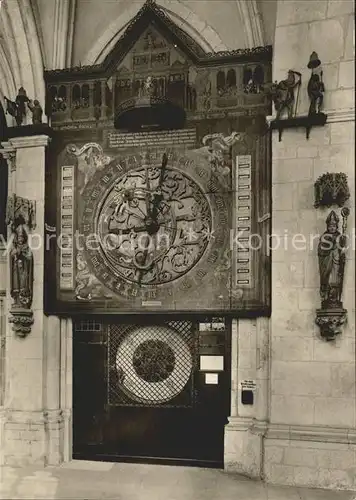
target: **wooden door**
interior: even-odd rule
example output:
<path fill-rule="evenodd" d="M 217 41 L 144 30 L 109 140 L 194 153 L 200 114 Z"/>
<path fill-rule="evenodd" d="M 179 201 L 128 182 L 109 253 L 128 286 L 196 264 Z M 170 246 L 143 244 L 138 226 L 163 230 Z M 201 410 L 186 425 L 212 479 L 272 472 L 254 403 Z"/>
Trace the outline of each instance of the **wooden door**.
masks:
<path fill-rule="evenodd" d="M 223 467 L 224 431 L 230 406 L 230 391 L 229 328 L 224 321 L 215 322 L 192 320 L 160 320 L 156 319 L 134 324 L 121 322 L 106 324 L 94 321 L 82 321 L 75 324 L 74 331 L 73 366 L 74 377 L 73 404 L 74 434 L 74 458 L 104 460 L 178 463 Z M 211 328 L 215 324 L 221 325 L 219 330 Z"/>

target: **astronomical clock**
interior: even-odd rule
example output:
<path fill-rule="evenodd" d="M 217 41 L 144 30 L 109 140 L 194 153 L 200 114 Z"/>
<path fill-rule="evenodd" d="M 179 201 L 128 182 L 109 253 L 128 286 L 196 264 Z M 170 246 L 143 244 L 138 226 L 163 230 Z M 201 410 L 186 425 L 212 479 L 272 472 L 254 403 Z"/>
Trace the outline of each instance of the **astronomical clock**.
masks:
<path fill-rule="evenodd" d="M 145 12 L 129 25 L 123 38 L 102 65 L 46 73 L 48 101 L 56 136 L 52 143 L 47 166 L 46 230 L 55 240 L 46 253 L 46 307 L 48 312 L 122 314 L 189 312 L 203 314 L 207 312 L 269 314 L 269 260 L 266 247 L 266 239 L 270 222 L 269 207 L 269 142 L 262 125 L 269 105 L 263 90 L 263 80 L 269 77 L 271 55 L 268 48 L 212 56 L 205 53 L 158 12 Z"/>

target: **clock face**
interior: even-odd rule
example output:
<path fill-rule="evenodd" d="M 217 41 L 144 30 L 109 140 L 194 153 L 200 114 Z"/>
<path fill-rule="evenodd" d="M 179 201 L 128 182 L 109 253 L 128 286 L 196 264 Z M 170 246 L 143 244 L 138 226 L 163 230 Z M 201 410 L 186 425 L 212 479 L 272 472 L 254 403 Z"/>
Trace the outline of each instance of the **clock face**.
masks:
<path fill-rule="evenodd" d="M 229 208 L 228 194 L 221 179 L 212 176 L 210 164 L 203 162 L 189 152 L 184 154 L 173 152 L 167 157 L 157 152 L 150 155 L 127 156 L 113 160 L 104 170 L 98 171 L 83 189 L 81 198 L 80 229 L 87 242 L 93 234 L 97 237 L 95 245 L 86 245 L 84 252 L 85 259 L 93 275 L 112 293 L 139 307 L 146 302 L 154 302 L 158 306 L 177 307 L 178 301 L 187 307 L 187 294 L 194 290 L 198 298 L 202 295 L 197 289 L 209 275 L 211 280 L 214 267 L 224 253 L 229 242 Z"/>
<path fill-rule="evenodd" d="M 118 179 L 108 191 L 98 213 L 97 230 L 99 237 L 101 250 L 113 272 L 133 285 L 159 285 L 171 282 L 181 277 L 197 264 L 206 251 L 212 229 L 212 216 L 210 204 L 200 187 L 186 174 L 172 168 L 160 168 L 147 166 L 134 169 Z"/>

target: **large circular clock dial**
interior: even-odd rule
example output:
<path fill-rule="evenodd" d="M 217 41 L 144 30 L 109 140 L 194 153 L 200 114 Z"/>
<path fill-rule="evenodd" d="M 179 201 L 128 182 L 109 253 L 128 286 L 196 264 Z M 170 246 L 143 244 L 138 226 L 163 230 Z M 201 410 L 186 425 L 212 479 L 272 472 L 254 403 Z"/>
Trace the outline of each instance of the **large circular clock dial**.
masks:
<path fill-rule="evenodd" d="M 210 164 L 200 163 L 200 159 L 192 154 L 176 152 L 170 153 L 169 159 L 156 152 L 147 160 L 141 156 L 128 156 L 115 159 L 103 171 L 98 171 L 84 188 L 82 193 L 81 232 L 88 240 L 94 232 L 97 245 L 84 247 L 84 255 L 90 271 L 105 287 L 116 295 L 124 298 L 129 306 L 131 302 L 149 307 L 153 303 L 157 306 L 182 303 L 186 299 L 188 291 L 198 290 L 201 283 L 209 274 L 212 279 L 215 264 L 222 256 L 229 242 L 229 210 L 223 181 L 211 173 Z"/>
<path fill-rule="evenodd" d="M 115 272 L 130 282 L 146 285 L 157 285 L 175 280 L 183 275 L 197 263 L 205 252 L 212 229 L 212 216 L 209 202 L 200 187 L 187 175 L 173 168 L 165 168 L 162 174 L 162 168 L 146 166 L 135 169 L 127 173 L 114 184 L 108 192 L 98 214 L 97 230 L 100 238 L 101 250 Z"/>

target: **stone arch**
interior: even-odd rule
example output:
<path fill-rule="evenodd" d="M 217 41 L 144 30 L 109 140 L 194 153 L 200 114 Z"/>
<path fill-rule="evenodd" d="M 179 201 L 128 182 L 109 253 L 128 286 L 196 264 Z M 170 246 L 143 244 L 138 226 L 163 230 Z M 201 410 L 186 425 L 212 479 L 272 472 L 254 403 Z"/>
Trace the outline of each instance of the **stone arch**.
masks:
<path fill-rule="evenodd" d="M 265 44 L 264 32 L 262 19 L 256 0 L 236 0 L 237 7 L 240 19 L 241 19 L 241 26 L 243 27 L 245 38 L 245 44 L 246 48 L 253 48 L 259 46 L 264 46 Z"/>
<path fill-rule="evenodd" d="M 8 191 L 8 169 L 7 162 L 0 153 L 0 235 L 6 236 L 6 226 L 5 219 L 6 207 L 6 203 Z M 2 104 L 0 101 L 0 152 L 1 150 L 1 143 L 7 140 L 7 126 L 6 122 L 4 109 Z"/>
<path fill-rule="evenodd" d="M 32 5 L 30 0 L 11 0 L 11 2 L 4 2 L 0 11 L 0 18 L 4 30 L 7 56 L 4 50 L 0 53 L 0 59 L 3 72 L 6 72 L 6 82 L 8 82 L 8 97 L 14 99 L 18 89 L 22 86 L 25 88 L 30 98 L 37 98 L 40 102 L 44 102 L 45 96 L 45 87 L 43 75 L 43 71 L 44 67 L 41 49 L 33 12 Z M 7 59 L 7 63 L 3 64 L 5 59 Z"/>
<path fill-rule="evenodd" d="M 176 0 L 166 1 L 168 0 L 162 0 L 160 4 L 173 21 L 199 44 L 206 52 L 210 52 L 218 50 L 227 50 L 220 37 L 216 31 L 203 20 L 201 19 L 187 7 Z M 103 61 L 106 56 L 113 48 L 123 33 L 129 23 L 135 16 L 139 10 L 137 4 L 126 10 L 116 19 L 112 23 L 98 39 L 94 46 L 88 51 L 82 64 L 86 65 L 97 64 Z M 164 7 L 166 3 L 169 8 Z"/>

